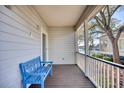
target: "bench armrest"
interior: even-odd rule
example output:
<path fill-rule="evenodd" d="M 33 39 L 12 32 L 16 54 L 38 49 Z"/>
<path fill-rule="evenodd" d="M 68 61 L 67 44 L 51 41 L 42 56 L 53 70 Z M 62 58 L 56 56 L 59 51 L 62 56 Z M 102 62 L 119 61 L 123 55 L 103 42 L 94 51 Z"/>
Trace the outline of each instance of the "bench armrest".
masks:
<path fill-rule="evenodd" d="M 41 61 L 41 63 L 45 63 L 43 64 L 48 63 L 52 64 L 54 62 L 50 61 L 43 61 L 45 62 Z"/>
<path fill-rule="evenodd" d="M 44 65 L 42 66 L 48 65 L 52 66 L 53 62 L 51 61 L 42 61 L 40 62 Z"/>

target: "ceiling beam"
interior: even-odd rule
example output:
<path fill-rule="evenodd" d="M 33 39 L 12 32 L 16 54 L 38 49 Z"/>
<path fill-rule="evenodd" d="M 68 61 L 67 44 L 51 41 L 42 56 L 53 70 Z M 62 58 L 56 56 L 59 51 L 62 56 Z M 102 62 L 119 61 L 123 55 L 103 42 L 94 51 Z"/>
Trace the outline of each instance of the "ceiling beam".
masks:
<path fill-rule="evenodd" d="M 83 12 L 80 17 L 75 26 L 75 29 L 79 29 L 78 28 L 85 20 L 85 19 L 89 20 L 91 18 L 97 13 L 105 6 L 102 5 L 90 5 L 86 6 L 85 10 Z"/>

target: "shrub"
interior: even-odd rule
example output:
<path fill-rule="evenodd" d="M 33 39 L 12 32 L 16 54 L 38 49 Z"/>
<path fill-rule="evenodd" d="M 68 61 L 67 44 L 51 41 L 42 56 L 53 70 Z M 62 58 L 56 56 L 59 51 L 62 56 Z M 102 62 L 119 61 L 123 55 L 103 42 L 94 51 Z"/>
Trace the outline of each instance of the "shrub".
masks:
<path fill-rule="evenodd" d="M 95 54 L 95 57 L 103 59 L 104 55 L 102 54 Z"/>
<path fill-rule="evenodd" d="M 102 59 L 113 62 L 113 58 L 111 57 L 106 56 Z"/>
<path fill-rule="evenodd" d="M 93 57 L 97 57 L 96 56 L 95 52 L 94 54 L 92 54 Z"/>
<path fill-rule="evenodd" d="M 113 62 L 113 58 L 110 56 L 106 56 L 103 54 L 99 54 L 101 53 L 97 54 L 93 54 L 92 56 L 94 57 L 103 59 L 109 61 Z"/>

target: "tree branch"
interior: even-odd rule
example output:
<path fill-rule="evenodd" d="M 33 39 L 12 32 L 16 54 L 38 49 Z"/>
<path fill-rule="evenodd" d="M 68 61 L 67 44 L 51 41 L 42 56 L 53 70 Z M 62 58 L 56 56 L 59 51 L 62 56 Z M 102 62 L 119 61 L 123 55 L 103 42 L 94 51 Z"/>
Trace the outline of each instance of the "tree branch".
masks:
<path fill-rule="evenodd" d="M 99 27 L 100 27 L 102 30 L 104 30 L 104 25 L 102 24 L 102 21 L 97 16 L 94 17 Z M 103 26 L 102 25 L 103 25 Z"/>
<path fill-rule="evenodd" d="M 112 33 L 109 29 L 108 26 L 103 27 L 99 21 L 99 18 L 95 16 L 95 18 L 99 27 L 107 34 L 111 41 L 112 40 L 114 39 L 114 37 Z"/>
<path fill-rule="evenodd" d="M 99 22 L 103 24 L 101 19 L 97 16 L 95 16 L 95 19 L 99 21 Z"/>
<path fill-rule="evenodd" d="M 93 31 L 95 32 L 91 32 L 91 34 L 96 34 L 94 33 L 99 34 L 104 34 L 106 32 L 100 31 Z"/>
<path fill-rule="evenodd" d="M 96 27 L 97 25 L 98 24 L 94 24 L 89 27 L 88 28 L 88 29 L 92 29 Z"/>
<path fill-rule="evenodd" d="M 106 26 L 106 19 L 104 13 L 105 12 L 100 11 L 100 14 L 102 18 L 102 23 L 103 21 L 104 26 Z"/>
<path fill-rule="evenodd" d="M 103 13 L 105 13 L 106 7 L 106 5 L 103 9 Z"/>
<path fill-rule="evenodd" d="M 118 5 L 114 10 L 111 15 L 112 16 L 116 11 L 120 6 L 121 8 L 121 5 Z"/>
<path fill-rule="evenodd" d="M 99 27 L 107 34 L 111 41 L 112 40 L 114 39 L 114 37 L 112 33 L 109 29 L 109 27 L 108 29 L 106 25 L 104 28 L 100 23 L 97 17 L 95 15 L 95 18 Z"/>
<path fill-rule="evenodd" d="M 120 27 L 116 36 L 117 41 L 118 40 L 121 34 L 124 30 L 124 25 Z"/>
<path fill-rule="evenodd" d="M 107 7 L 108 18 L 108 22 L 107 26 L 110 26 L 111 17 L 110 12 L 108 4 L 106 7 Z"/>

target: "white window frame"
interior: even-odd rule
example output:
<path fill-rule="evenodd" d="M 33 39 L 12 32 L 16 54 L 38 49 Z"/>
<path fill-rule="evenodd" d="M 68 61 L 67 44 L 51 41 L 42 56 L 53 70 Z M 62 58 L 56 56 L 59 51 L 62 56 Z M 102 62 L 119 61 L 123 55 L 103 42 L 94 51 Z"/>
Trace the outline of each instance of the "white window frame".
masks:
<path fill-rule="evenodd" d="M 124 38 L 120 38 L 119 41 L 119 49 L 120 51 L 124 51 L 124 47 L 122 50 L 121 47 L 121 40 L 123 40 L 124 42 Z"/>

